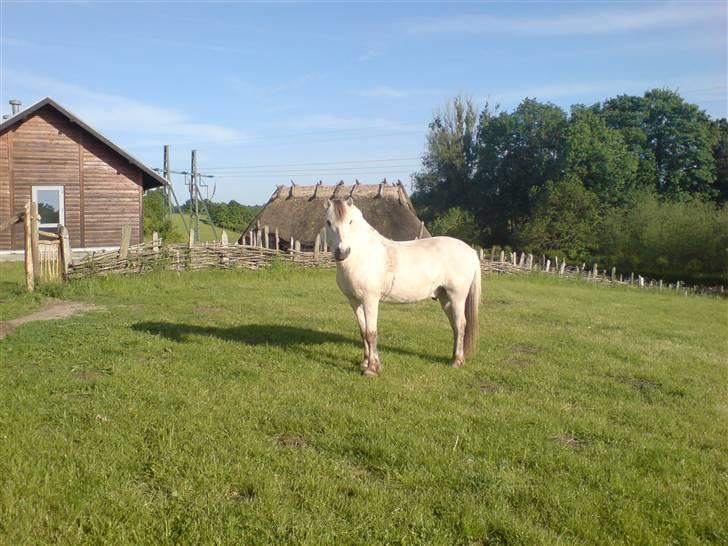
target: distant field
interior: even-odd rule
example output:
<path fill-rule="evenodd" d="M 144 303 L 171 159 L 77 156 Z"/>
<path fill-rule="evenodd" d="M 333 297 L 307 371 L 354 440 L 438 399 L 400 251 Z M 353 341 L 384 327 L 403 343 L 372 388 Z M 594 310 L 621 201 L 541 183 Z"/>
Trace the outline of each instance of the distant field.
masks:
<path fill-rule="evenodd" d="M 359 375 L 359 334 L 349 306 L 336 288 L 333 271 L 290 270 L 283 266 L 257 272 L 152 273 L 138 276 L 86 279 L 29 296 L 21 294 L 22 264 L 0 264 L 1 321 L 43 304 L 44 295 L 95 303 L 105 309 L 59 321 L 24 324 L 0 344 L 0 544 L 555 544 L 728 544 L 728 303 L 720 300 L 537 277 L 485 277 L 479 353 L 460 370 L 449 368 L 450 328 L 436 303 L 383 307 L 380 319 L 382 376 L 370 380 Z"/>
<path fill-rule="evenodd" d="M 174 240 L 167 242 L 180 242 L 187 241 L 187 231 L 184 223 L 186 221 L 188 228 L 190 225 L 190 218 L 188 214 L 184 214 L 184 222 L 183 221 L 183 213 L 174 213 L 172 216 L 172 221 L 178 235 Z M 200 240 L 203 242 L 210 242 L 215 240 L 215 238 L 211 225 L 204 222 L 200 222 Z M 241 234 L 230 230 L 227 230 L 229 239 L 232 242 L 236 241 Z M 216 226 L 217 234 L 217 238 L 219 239 L 222 229 Z M 151 239 L 151 237 L 146 237 L 147 241 Z"/>

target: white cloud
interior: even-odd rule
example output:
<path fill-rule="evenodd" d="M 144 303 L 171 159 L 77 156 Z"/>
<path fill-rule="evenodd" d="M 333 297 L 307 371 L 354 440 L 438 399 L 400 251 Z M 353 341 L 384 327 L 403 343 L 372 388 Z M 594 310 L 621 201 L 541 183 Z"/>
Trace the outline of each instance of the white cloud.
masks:
<path fill-rule="evenodd" d="M 531 18 L 507 17 L 472 14 L 414 20 L 406 25 L 406 31 L 411 34 L 484 33 L 517 33 L 529 35 L 560 35 L 601 34 L 674 27 L 709 21 L 722 21 L 725 25 L 726 13 L 725 4 L 718 2 L 706 4 L 670 3 L 654 4 L 644 10 L 634 7 L 630 9 L 593 11 L 588 14 L 572 14 L 564 13 L 549 17 Z"/>
<path fill-rule="evenodd" d="M 47 95 L 51 96 L 92 126 L 103 133 L 112 132 L 129 134 L 135 141 L 134 146 L 141 142 L 161 142 L 161 139 L 172 139 L 177 143 L 186 142 L 205 144 L 233 144 L 248 141 L 251 136 L 239 130 L 212 123 L 199 122 L 174 109 L 146 103 L 132 98 L 96 92 L 80 86 L 48 78 L 38 77 L 28 73 L 4 70 L 2 75 L 5 88 L 11 87 L 35 94 L 35 98 L 39 99 Z"/>
<path fill-rule="evenodd" d="M 375 87 L 363 90 L 356 91 L 356 94 L 366 97 L 383 98 L 401 98 L 407 96 L 407 92 L 386 86 L 375 86 Z"/>

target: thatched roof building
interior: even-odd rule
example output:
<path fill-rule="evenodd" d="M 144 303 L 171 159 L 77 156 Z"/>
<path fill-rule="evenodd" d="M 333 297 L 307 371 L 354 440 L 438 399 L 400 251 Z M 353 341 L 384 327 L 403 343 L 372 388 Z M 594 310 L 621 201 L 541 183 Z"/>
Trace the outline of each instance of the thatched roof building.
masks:
<path fill-rule="evenodd" d="M 273 248 L 276 229 L 279 237 L 279 247 L 290 248 L 291 240 L 300 241 L 302 248 L 308 250 L 313 249 L 318 234 L 323 239 L 322 229 L 325 222 L 325 212 L 324 201 L 328 199 L 352 197 L 354 203 L 362 212 L 365 219 L 385 237 L 401 241 L 431 236 L 417 216 L 414 208 L 401 182 L 389 184 L 385 181 L 379 184 L 356 184 L 347 186 L 343 181 L 334 186 L 325 185 L 320 182 L 313 186 L 278 186 L 268 202 L 257 216 L 245 230 L 240 239 L 241 243 L 257 239 L 259 231 L 263 235 L 268 225 L 268 246 Z"/>

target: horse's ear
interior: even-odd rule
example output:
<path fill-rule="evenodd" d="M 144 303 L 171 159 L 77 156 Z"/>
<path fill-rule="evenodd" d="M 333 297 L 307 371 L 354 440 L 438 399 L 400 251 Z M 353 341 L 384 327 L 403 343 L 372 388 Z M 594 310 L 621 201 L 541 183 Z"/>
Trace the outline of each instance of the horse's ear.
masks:
<path fill-rule="evenodd" d="M 327 209 L 331 206 L 332 202 L 328 197 L 324 202 L 324 208 Z"/>
<path fill-rule="evenodd" d="M 353 199 L 351 196 L 347 198 L 346 204 L 349 206 L 353 206 L 354 204 Z"/>

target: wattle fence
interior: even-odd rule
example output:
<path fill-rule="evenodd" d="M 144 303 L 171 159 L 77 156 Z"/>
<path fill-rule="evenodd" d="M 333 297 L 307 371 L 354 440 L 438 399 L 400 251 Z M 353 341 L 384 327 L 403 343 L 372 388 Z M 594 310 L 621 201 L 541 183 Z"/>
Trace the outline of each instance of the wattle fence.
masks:
<path fill-rule="evenodd" d="M 330 252 L 321 250 L 301 251 L 300 247 L 283 250 L 251 245 L 230 245 L 225 242 L 186 244 L 164 244 L 162 240 L 156 238 L 141 244 L 122 248 L 118 251 L 94 252 L 70 265 L 66 278 L 73 279 L 100 274 L 129 274 L 160 270 L 185 271 L 212 269 L 249 269 L 254 270 L 269 267 L 275 262 L 287 262 L 303 267 L 330 268 L 336 265 Z M 500 251 L 497 256 L 494 248 L 488 252 L 481 249 L 479 253 L 482 272 L 486 274 L 521 274 L 538 273 L 592 282 L 619 285 L 630 285 L 644 289 L 671 290 L 686 293 L 702 293 L 726 296 L 725 287 L 689 287 L 679 281 L 665 284 L 662 280 L 648 279 L 632 273 L 628 276 L 619 275 L 614 268 L 608 270 L 599 268 L 598 264 L 568 264 L 563 260 L 542 256 L 536 259 L 530 254 Z"/>

